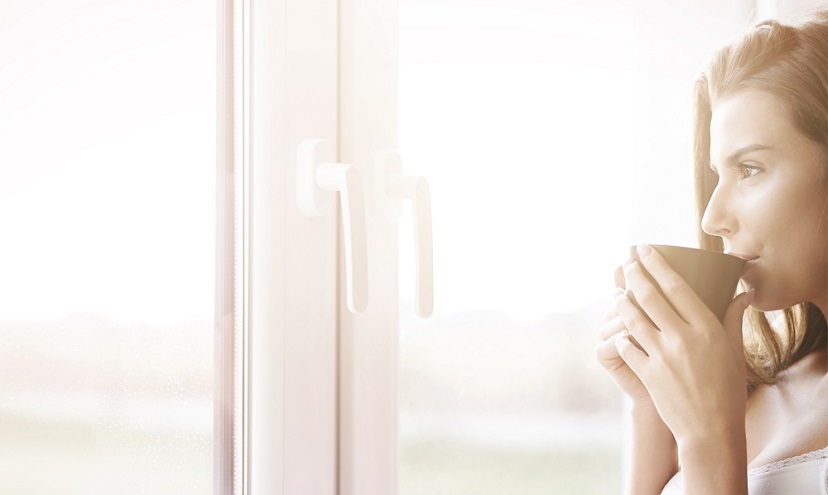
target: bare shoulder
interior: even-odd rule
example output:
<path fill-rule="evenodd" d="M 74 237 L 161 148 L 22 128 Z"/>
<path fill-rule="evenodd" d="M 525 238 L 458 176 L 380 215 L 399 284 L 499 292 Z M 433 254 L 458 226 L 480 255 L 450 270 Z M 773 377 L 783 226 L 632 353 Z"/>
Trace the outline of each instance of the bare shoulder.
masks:
<path fill-rule="evenodd" d="M 754 467 L 825 448 L 828 437 L 828 426 L 824 419 L 828 414 L 828 349 L 810 353 L 781 373 L 776 384 L 759 386 L 749 397 L 746 421 L 746 431 L 748 438 L 748 453 L 749 467 Z"/>
<path fill-rule="evenodd" d="M 828 349 L 819 349 L 808 354 L 780 374 L 780 383 L 784 385 L 789 384 L 795 392 L 810 396 L 816 399 L 821 399 L 821 403 L 825 403 L 828 399 L 824 392 L 828 390 Z"/>

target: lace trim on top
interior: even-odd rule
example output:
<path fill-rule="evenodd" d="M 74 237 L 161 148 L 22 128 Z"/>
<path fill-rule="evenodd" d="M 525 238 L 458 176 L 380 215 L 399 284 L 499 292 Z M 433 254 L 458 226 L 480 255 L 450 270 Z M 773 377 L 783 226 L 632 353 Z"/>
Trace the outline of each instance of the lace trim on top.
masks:
<path fill-rule="evenodd" d="M 820 449 L 793 457 L 784 459 L 760 466 L 748 470 L 749 477 L 761 475 L 776 471 L 786 467 L 816 460 L 824 459 L 828 458 L 828 447 Z"/>

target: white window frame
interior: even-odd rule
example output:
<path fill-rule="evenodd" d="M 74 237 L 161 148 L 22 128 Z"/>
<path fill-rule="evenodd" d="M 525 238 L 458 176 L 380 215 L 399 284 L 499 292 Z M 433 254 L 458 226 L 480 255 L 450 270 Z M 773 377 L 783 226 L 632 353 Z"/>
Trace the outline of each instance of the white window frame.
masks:
<path fill-rule="evenodd" d="M 396 0 L 219 0 L 218 129 L 219 192 L 216 345 L 217 370 L 216 391 L 215 493 L 273 494 L 358 493 L 396 493 L 397 489 L 397 227 L 374 213 L 371 192 L 377 151 L 396 148 Z M 369 262 L 369 302 L 366 312 L 352 316 L 345 304 L 337 215 L 312 218 L 301 213 L 296 203 L 296 148 L 306 138 L 323 139 L 334 146 L 337 161 L 356 165 L 365 181 Z M 234 215 L 227 215 L 231 195 L 236 197 Z"/>
<path fill-rule="evenodd" d="M 398 223 L 386 221 L 384 208 L 375 194 L 368 194 L 369 304 L 364 314 L 350 314 L 340 301 L 340 396 L 339 493 L 343 495 L 394 494 L 398 492 L 398 405 L 397 396 L 399 316 L 398 271 Z M 341 0 L 340 5 L 340 158 L 346 162 L 357 164 L 369 185 L 381 180 L 382 152 L 397 149 L 398 0 Z"/>

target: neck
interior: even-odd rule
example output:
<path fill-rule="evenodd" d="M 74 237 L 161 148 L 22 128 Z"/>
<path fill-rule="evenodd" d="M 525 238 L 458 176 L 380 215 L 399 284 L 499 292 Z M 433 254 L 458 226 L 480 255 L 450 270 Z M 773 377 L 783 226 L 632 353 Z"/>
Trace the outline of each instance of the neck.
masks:
<path fill-rule="evenodd" d="M 814 302 L 813 304 L 820 310 L 822 314 L 824 319 L 828 320 L 828 294 L 819 301 L 821 302 Z"/>

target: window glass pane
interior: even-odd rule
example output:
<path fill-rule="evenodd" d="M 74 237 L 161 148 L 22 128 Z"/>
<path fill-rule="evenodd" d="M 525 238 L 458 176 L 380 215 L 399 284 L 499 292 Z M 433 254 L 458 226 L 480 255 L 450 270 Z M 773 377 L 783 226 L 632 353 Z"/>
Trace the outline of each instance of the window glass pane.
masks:
<path fill-rule="evenodd" d="M 431 184 L 434 228 L 435 314 L 431 319 L 417 319 L 412 309 L 414 275 L 410 220 L 400 223 L 400 476 L 401 494 L 620 493 L 625 429 L 621 394 L 595 359 L 596 332 L 614 291 L 612 272 L 628 255 L 628 245 L 641 242 L 695 246 L 692 162 L 693 83 L 712 50 L 726 41 L 756 15 L 753 2 L 682 2 L 590 0 L 586 2 L 517 0 L 466 1 L 401 0 L 400 5 L 399 143 L 407 174 L 427 176 Z"/>
<path fill-rule="evenodd" d="M 212 485 L 212 402 L 215 197 L 215 6 L 214 2 L 125 0 L 106 2 L 87 0 L 46 0 L 34 2 L 6 2 L 0 5 L 0 143 L 4 155 L 0 169 L 0 302 L 0 493 L 208 493 Z"/>
<path fill-rule="evenodd" d="M 435 315 L 427 320 L 417 319 L 411 307 L 414 270 L 410 220 L 401 221 L 400 424 L 401 494 L 612 493 L 620 492 L 622 439 L 621 396 L 594 359 L 594 336 L 613 291 L 611 274 L 624 255 L 629 238 L 632 143 L 632 9 L 630 2 L 445 2 L 407 1 L 400 4 L 400 150 L 408 173 L 429 178 L 434 215 Z"/>

